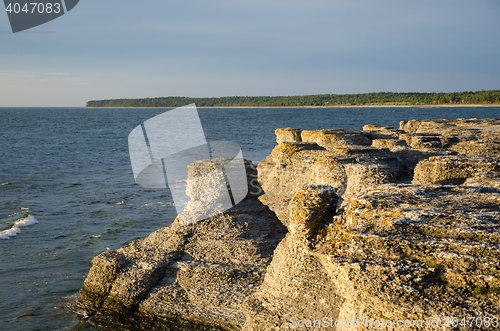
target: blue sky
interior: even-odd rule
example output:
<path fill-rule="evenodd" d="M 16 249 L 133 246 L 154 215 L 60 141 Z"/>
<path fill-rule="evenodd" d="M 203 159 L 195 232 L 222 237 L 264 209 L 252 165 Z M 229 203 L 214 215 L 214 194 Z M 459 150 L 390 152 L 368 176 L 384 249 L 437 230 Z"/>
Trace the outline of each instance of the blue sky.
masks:
<path fill-rule="evenodd" d="M 171 96 L 213 97 L 235 95 L 280 95 L 335 94 L 389 91 L 398 92 L 443 92 L 500 89 L 500 0 L 418 0 L 355 0 L 347 1 L 319 0 L 301 1 L 291 0 L 261 1 L 184 0 L 180 1 L 154 0 L 82 0 L 72 11 L 53 21 L 27 31 L 13 34 L 5 12 L 0 14 L 0 106 L 84 106 L 87 100 L 99 99 Z"/>

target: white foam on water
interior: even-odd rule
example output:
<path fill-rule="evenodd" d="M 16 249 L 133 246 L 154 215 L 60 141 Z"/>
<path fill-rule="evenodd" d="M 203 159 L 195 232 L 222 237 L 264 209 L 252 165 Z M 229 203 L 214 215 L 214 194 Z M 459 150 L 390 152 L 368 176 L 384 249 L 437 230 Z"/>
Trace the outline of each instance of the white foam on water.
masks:
<path fill-rule="evenodd" d="M 16 221 L 12 227 L 6 230 L 0 232 L 0 239 L 10 239 L 10 237 L 15 236 L 20 233 L 21 233 L 20 227 L 24 227 L 39 223 L 32 215 L 27 215 L 27 216 Z"/>
<path fill-rule="evenodd" d="M 141 205 L 136 208 L 154 208 L 158 206 L 161 207 L 169 206 L 173 206 L 174 204 L 170 202 L 163 202 L 159 201 L 161 202 L 152 202 Z"/>

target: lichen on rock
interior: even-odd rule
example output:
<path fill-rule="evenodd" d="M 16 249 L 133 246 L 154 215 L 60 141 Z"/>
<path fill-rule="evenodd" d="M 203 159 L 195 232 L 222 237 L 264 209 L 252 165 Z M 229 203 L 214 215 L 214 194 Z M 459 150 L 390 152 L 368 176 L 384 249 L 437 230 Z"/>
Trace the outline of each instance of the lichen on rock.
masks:
<path fill-rule="evenodd" d="M 249 189 L 258 182 L 258 188 L 237 206 L 192 224 L 182 225 L 179 219 L 170 226 L 117 250 L 98 254 L 80 292 L 79 301 L 94 325 L 107 329 L 133 330 L 137 327 L 155 330 L 290 330 L 292 319 L 318 321 L 324 317 L 342 321 L 356 318 L 423 321 L 439 318 L 441 330 L 469 330 L 469 325 L 443 326 L 446 317 L 491 319 L 500 317 L 500 152 L 500 119 L 458 119 L 454 120 L 413 120 L 401 122 L 399 129 L 365 124 L 363 131 L 278 129 L 276 133 L 278 144 L 270 155 L 255 168 L 246 162 Z M 194 197 L 204 183 L 195 181 L 189 195 Z M 435 330 L 427 324 L 417 325 L 404 330 Z M 203 163 L 191 165 L 197 171 L 205 171 Z M 205 203 L 212 203 L 209 195 L 204 195 Z M 394 324 L 386 330 L 397 330 Z M 332 326 L 332 331 L 345 328 Z"/>
<path fill-rule="evenodd" d="M 302 141 L 301 136 L 301 131 L 300 129 L 292 128 L 286 128 L 284 129 L 277 129 L 275 130 L 276 138 L 277 143 L 279 144 L 283 142 L 300 142 Z"/>
<path fill-rule="evenodd" d="M 290 214 L 288 223 L 287 225 L 290 233 L 298 238 L 310 239 L 314 233 L 317 227 L 329 209 L 334 208 L 338 198 L 333 187 L 321 185 L 305 185 L 295 193 L 290 202 L 289 209 Z"/>

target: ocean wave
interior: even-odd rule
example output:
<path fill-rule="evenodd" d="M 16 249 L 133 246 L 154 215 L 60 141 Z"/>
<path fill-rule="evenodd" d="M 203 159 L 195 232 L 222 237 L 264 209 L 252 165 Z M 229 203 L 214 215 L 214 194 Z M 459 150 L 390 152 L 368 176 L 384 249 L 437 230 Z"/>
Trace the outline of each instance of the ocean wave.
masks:
<path fill-rule="evenodd" d="M 28 212 L 29 212 L 29 208 L 22 207 L 18 209 L 22 210 L 21 211 L 13 213 L 8 215 L 8 217 L 16 217 L 16 215 L 20 215 L 23 214 L 27 216 Z"/>
<path fill-rule="evenodd" d="M 149 203 L 148 203 L 141 205 L 135 208 L 152 208 L 159 207 L 172 206 L 175 204 L 171 202 L 151 202 Z"/>
<path fill-rule="evenodd" d="M 10 237 L 15 236 L 20 233 L 21 233 L 20 227 L 24 227 L 39 223 L 33 216 L 28 214 L 26 217 L 21 218 L 17 220 L 11 228 L 4 230 L 0 232 L 0 239 L 10 239 Z"/>

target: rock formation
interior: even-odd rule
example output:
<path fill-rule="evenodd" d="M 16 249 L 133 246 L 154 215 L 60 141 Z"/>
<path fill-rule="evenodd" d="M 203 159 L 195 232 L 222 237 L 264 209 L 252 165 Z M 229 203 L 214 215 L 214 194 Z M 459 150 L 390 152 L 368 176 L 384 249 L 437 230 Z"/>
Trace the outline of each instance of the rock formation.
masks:
<path fill-rule="evenodd" d="M 79 294 L 79 305 L 92 325 L 111 330 L 290 330 L 305 327 L 309 329 L 358 330 L 380 327 L 385 330 L 482 330 L 500 326 L 500 119 L 495 119 L 402 121 L 399 129 L 366 124 L 361 131 L 345 131 L 341 129 L 310 131 L 289 128 L 276 130 L 278 144 L 270 155 L 257 166 L 258 176 L 250 162 L 246 164 L 250 193 L 244 201 L 231 209 L 196 223 L 182 225 L 181 220 L 187 215 L 180 215 L 173 224 L 125 247 L 98 255 Z"/>

